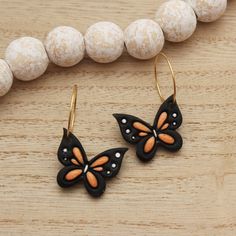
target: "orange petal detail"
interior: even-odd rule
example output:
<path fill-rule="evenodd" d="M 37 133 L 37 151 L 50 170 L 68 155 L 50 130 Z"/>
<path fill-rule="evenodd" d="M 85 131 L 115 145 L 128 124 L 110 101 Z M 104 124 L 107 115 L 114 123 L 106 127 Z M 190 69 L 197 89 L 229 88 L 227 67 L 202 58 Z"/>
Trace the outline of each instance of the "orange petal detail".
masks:
<path fill-rule="evenodd" d="M 161 113 L 161 114 L 158 120 L 157 127 L 158 129 L 161 128 L 161 127 L 164 123 L 167 117 L 167 113 L 165 112 Z"/>
<path fill-rule="evenodd" d="M 75 165 L 80 165 L 78 161 L 77 160 L 73 158 L 72 160 L 71 158 L 71 162 Z"/>
<path fill-rule="evenodd" d="M 148 134 L 144 132 L 140 132 L 139 135 L 139 136 L 143 137 L 148 135 Z"/>
<path fill-rule="evenodd" d="M 103 165 L 109 161 L 109 158 L 106 156 L 101 156 L 103 157 L 99 157 L 96 161 L 92 163 L 91 167 L 95 167 Z"/>
<path fill-rule="evenodd" d="M 72 170 L 66 174 L 65 178 L 67 181 L 71 181 L 78 177 L 82 174 L 82 170 L 78 169 L 74 169 L 76 170 Z"/>
<path fill-rule="evenodd" d="M 155 139 L 156 138 L 152 137 L 150 138 L 146 141 L 146 142 L 144 146 L 144 152 L 146 153 L 150 152 L 153 148 L 155 144 Z"/>
<path fill-rule="evenodd" d="M 98 182 L 94 174 L 93 173 L 88 171 L 86 175 L 88 181 L 91 187 L 92 186 L 94 188 L 96 188 L 98 186 Z"/>
<path fill-rule="evenodd" d="M 170 124 L 166 123 L 162 126 L 161 130 L 164 130 L 168 128 L 170 126 L 168 125 Z"/>
<path fill-rule="evenodd" d="M 80 152 L 79 148 L 75 147 L 74 149 L 73 147 L 73 153 L 74 155 L 81 164 L 83 164 L 84 163 L 81 151 Z"/>
<path fill-rule="evenodd" d="M 141 131 L 147 132 L 151 132 L 151 131 L 148 127 L 143 124 L 139 122 L 134 122 L 133 125 L 133 127 Z"/>
<path fill-rule="evenodd" d="M 173 144 L 175 141 L 173 137 L 167 134 L 159 134 L 158 136 L 160 139 L 161 140 L 166 143 L 169 144 Z"/>
<path fill-rule="evenodd" d="M 103 171 L 103 167 L 97 167 L 93 168 L 93 170 L 100 172 Z"/>

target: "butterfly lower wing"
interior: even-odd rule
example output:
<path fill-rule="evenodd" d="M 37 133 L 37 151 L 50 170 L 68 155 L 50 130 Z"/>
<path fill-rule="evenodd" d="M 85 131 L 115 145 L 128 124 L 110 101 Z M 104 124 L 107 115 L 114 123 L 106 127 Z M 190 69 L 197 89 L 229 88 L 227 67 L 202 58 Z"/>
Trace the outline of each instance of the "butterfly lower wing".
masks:
<path fill-rule="evenodd" d="M 176 101 L 173 100 L 173 95 L 172 95 L 161 105 L 157 113 L 154 122 L 154 126 L 153 124 L 154 129 L 162 130 L 166 129 L 171 130 L 175 130 L 181 126 L 182 122 L 182 115 L 180 110 Z"/>
<path fill-rule="evenodd" d="M 90 194 L 94 197 L 98 197 L 102 195 L 104 193 L 106 186 L 106 184 L 104 178 L 101 174 L 97 172 L 92 170 L 88 170 L 85 175 L 84 178 L 84 185 L 89 194 Z"/>
<path fill-rule="evenodd" d="M 182 148 L 183 142 L 181 135 L 176 131 L 172 130 L 163 130 L 162 132 L 158 134 L 158 141 L 159 145 L 160 145 L 170 151 L 177 151 Z"/>
<path fill-rule="evenodd" d="M 143 139 L 137 144 L 136 149 L 136 153 L 139 159 L 143 161 L 148 161 L 152 159 L 155 155 L 158 147 L 158 142 L 157 144 L 156 139 L 153 135 L 149 135 Z"/>
<path fill-rule="evenodd" d="M 83 172 L 82 168 L 79 167 L 75 165 L 70 165 L 72 166 L 67 166 L 60 170 L 57 176 L 57 181 L 59 186 L 64 188 L 73 186 L 74 185 L 80 182 L 83 178 Z"/>
<path fill-rule="evenodd" d="M 83 166 L 87 164 L 88 162 L 86 154 L 80 142 L 76 137 L 76 136 L 71 133 L 70 132 L 68 136 L 67 133 L 67 129 L 63 128 L 64 132 L 62 140 L 58 150 L 58 158 L 61 163 L 66 166 L 74 165 Z"/>
<path fill-rule="evenodd" d="M 137 117 L 125 114 L 113 114 L 113 115 L 116 119 L 118 123 L 123 137 L 127 142 L 131 144 L 135 144 L 139 142 L 146 136 L 150 133 L 152 133 L 152 127 L 147 123 Z"/>
<path fill-rule="evenodd" d="M 100 154 L 95 157 L 90 161 L 89 162 L 89 169 L 96 172 L 100 175 L 106 178 L 111 178 L 117 175 L 120 169 L 124 155 L 128 149 L 126 148 L 115 148 L 106 151 Z"/>
<path fill-rule="evenodd" d="M 128 149 L 126 148 L 115 148 L 106 151 L 98 155 L 89 161 L 88 168 L 88 170 L 85 175 L 84 180 L 84 184 L 87 190 L 92 196 L 97 197 L 101 195 L 105 191 L 106 183 L 104 178 L 111 178 L 117 175 L 120 169 L 122 162 L 123 157 L 125 153 Z"/>

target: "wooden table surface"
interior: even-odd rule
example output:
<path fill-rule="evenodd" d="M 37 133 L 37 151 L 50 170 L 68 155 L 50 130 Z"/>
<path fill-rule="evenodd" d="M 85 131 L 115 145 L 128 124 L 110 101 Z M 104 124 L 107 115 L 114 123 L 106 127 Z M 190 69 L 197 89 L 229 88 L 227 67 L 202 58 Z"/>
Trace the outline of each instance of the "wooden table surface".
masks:
<path fill-rule="evenodd" d="M 11 92 L 0 100 L 0 236 L 65 235 L 124 236 L 128 235 L 149 236 L 236 236 L 236 109 L 236 1 L 230 0 L 226 14 L 218 21 L 208 24 L 199 23 L 195 33 L 187 42 L 176 44 L 166 43 L 164 51 L 171 59 L 177 75 L 177 97 L 185 120 L 179 131 L 184 139 L 183 149 L 177 153 L 169 153 L 161 149 L 151 163 L 143 165 L 135 156 L 135 151 L 132 145 L 124 160 L 118 177 L 108 182 L 106 191 L 101 199 L 93 199 L 88 195 L 82 185 L 65 191 L 59 188 L 56 183 L 56 175 L 61 166 L 57 160 L 56 153 L 62 134 L 62 128 L 67 125 L 68 114 L 72 85 L 79 84 L 77 118 L 74 132 L 79 137 L 85 148 L 89 157 L 112 147 L 127 146 L 121 137 L 117 124 L 111 114 L 115 112 L 122 112 L 136 115 L 151 123 L 161 102 L 154 86 L 152 61 L 136 61 L 125 53 L 117 62 L 107 65 L 100 65 L 87 58 L 80 64 L 72 68 L 65 69 L 50 65 L 46 74 L 39 79 L 28 83 L 15 81 Z M 57 25 L 70 25 L 84 33 L 89 25 L 101 20 L 113 21 L 124 28 L 132 21 L 139 18 L 152 18 L 162 0 L 119 0 L 115 1 L 93 0 L 42 1 L 38 0 L 0 0 L 0 57 L 4 57 L 4 50 L 13 39 L 22 36 L 33 36 L 43 40 L 48 31 Z M 168 67 L 163 62 L 159 68 L 165 94 L 171 93 Z"/>

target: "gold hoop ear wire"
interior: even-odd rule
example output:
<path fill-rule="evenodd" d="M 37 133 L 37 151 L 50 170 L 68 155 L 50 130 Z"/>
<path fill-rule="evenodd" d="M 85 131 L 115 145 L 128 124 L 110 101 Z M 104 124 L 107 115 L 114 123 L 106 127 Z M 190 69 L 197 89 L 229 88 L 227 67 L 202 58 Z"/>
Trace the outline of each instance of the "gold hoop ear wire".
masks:
<path fill-rule="evenodd" d="M 73 132 L 75 117 L 76 110 L 77 96 L 77 85 L 75 85 L 73 86 L 73 90 L 72 94 L 70 107 L 69 118 L 68 123 L 67 136 L 69 136 L 69 134 Z"/>
<path fill-rule="evenodd" d="M 176 77 L 170 61 L 167 56 L 163 53 L 160 53 L 160 54 L 156 56 L 154 64 L 154 69 L 156 85 L 157 90 L 160 97 L 163 103 L 166 99 L 163 96 L 161 92 L 161 91 L 158 78 L 157 67 L 158 61 L 161 55 L 164 58 L 168 64 L 172 77 L 174 93 L 173 94 L 173 102 L 177 101 L 176 100 Z"/>

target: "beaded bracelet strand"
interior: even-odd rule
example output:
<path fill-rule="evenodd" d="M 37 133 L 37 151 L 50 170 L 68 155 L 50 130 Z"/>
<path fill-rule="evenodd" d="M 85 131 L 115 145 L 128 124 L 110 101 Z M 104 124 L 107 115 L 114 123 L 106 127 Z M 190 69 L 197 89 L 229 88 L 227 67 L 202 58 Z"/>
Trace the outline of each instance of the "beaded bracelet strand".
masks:
<path fill-rule="evenodd" d="M 147 60 L 156 56 L 163 48 L 165 40 L 172 42 L 181 42 L 187 39 L 194 33 L 197 24 L 197 20 L 204 22 L 211 22 L 216 20 L 222 16 L 226 9 L 227 5 L 227 0 L 170 0 L 163 3 L 156 12 L 155 21 L 150 19 L 143 19 L 137 20 L 129 25 L 124 31 L 117 25 L 111 22 L 99 22 L 89 27 L 84 36 L 74 28 L 66 26 L 60 26 L 49 32 L 45 40 L 44 44 L 38 39 L 30 37 L 22 37 L 17 39 L 10 43 L 5 52 L 5 59 L 0 59 L 0 96 L 4 96 L 11 88 L 13 81 L 13 76 L 18 79 L 24 81 L 31 81 L 41 76 L 46 70 L 50 62 L 62 67 L 70 67 L 79 63 L 84 57 L 86 52 L 90 58 L 99 63 L 111 63 L 121 56 L 125 47 L 130 55 L 135 58 L 142 60 Z"/>

